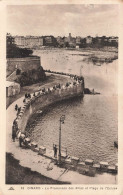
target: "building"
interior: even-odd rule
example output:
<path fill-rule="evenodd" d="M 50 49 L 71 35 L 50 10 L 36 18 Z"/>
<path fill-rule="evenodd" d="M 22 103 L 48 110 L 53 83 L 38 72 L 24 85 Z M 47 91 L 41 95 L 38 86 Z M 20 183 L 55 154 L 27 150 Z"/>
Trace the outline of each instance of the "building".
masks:
<path fill-rule="evenodd" d="M 12 45 L 16 42 L 15 41 L 13 37 L 8 33 L 7 34 L 6 38 L 7 46 Z"/>
<path fill-rule="evenodd" d="M 69 45 L 71 48 L 75 48 L 76 46 L 76 38 L 72 38 L 72 39 L 73 40 L 69 41 Z"/>
<path fill-rule="evenodd" d="M 44 45 L 44 41 L 42 37 L 31 36 L 27 36 L 25 37 L 26 39 L 26 47 L 31 48 L 39 48 L 43 46 Z"/>
<path fill-rule="evenodd" d="M 86 44 L 91 44 L 92 42 L 92 37 L 91 36 L 87 36 L 86 39 Z"/>
<path fill-rule="evenodd" d="M 81 43 L 81 37 L 76 37 L 76 45 L 80 45 Z"/>
<path fill-rule="evenodd" d="M 42 37 L 34 36 L 25 36 L 27 37 L 21 36 L 16 36 L 14 37 L 15 43 L 18 47 L 27 48 L 31 48 L 31 49 L 35 48 L 39 48 L 43 46 L 44 44 L 44 39 Z"/>
<path fill-rule="evenodd" d="M 63 47 L 64 45 L 64 38 L 63 38 L 59 36 L 56 38 L 56 40 L 57 42 L 60 47 Z"/>
<path fill-rule="evenodd" d="M 20 93 L 20 84 L 15 82 L 6 81 L 6 97 L 13 96 Z"/>
<path fill-rule="evenodd" d="M 16 36 L 14 37 L 15 43 L 18 47 L 25 47 L 26 45 L 26 40 L 24 36 Z"/>
<path fill-rule="evenodd" d="M 52 36 L 45 36 L 43 37 L 44 39 L 44 45 L 47 46 L 56 46 L 56 39 Z"/>
<path fill-rule="evenodd" d="M 76 45 L 76 49 L 79 49 L 81 47 L 78 45 Z"/>
<path fill-rule="evenodd" d="M 109 37 L 109 42 L 116 43 L 118 43 L 118 37 Z"/>
<path fill-rule="evenodd" d="M 72 42 L 72 38 L 71 33 L 69 33 L 68 40 L 68 42 Z"/>

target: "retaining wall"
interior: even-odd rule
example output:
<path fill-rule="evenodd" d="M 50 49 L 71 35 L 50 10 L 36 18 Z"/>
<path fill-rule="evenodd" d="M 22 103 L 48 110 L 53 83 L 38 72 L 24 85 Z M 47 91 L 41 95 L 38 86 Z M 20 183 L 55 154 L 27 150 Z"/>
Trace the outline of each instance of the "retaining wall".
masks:
<path fill-rule="evenodd" d="M 16 68 L 16 67 L 25 72 L 26 71 L 34 69 L 36 69 L 36 70 L 41 66 L 40 57 L 36 56 L 32 57 L 34 56 L 30 57 L 20 58 L 7 58 L 6 67 L 6 73 L 8 77 L 12 72 L 14 72 Z"/>

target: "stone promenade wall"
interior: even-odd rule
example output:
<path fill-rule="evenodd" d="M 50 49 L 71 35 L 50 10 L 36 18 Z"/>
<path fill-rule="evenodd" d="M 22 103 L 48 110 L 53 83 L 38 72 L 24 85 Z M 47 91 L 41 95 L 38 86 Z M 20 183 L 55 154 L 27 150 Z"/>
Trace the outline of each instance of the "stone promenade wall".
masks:
<path fill-rule="evenodd" d="M 83 95 L 84 87 L 83 82 L 82 84 L 82 80 L 81 82 L 75 85 L 71 84 L 70 86 L 66 87 L 64 85 L 64 88 L 61 87 L 61 89 L 56 89 L 48 90 L 47 88 L 45 92 L 40 91 L 38 92 L 37 92 L 35 97 L 33 97 L 27 101 L 24 106 L 21 110 L 21 113 L 19 115 L 17 120 L 19 129 L 21 129 L 21 130 L 23 133 L 25 129 L 30 116 L 34 113 L 41 109 L 42 109 L 46 106 L 50 105 L 56 102 L 67 99 L 78 96 Z"/>

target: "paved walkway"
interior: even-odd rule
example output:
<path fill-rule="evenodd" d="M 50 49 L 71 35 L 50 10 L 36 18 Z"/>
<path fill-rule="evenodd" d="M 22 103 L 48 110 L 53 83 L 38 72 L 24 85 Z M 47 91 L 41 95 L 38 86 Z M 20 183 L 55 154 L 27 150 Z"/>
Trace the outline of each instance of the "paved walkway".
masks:
<path fill-rule="evenodd" d="M 17 104 L 17 105 L 22 107 L 23 105 L 23 101 L 24 97 L 21 97 L 21 98 L 17 100 L 8 107 L 7 112 L 7 141 L 6 152 L 11 153 L 13 154 L 14 158 L 20 160 L 20 165 L 24 167 L 28 167 L 31 168 L 32 171 L 36 171 L 47 177 L 51 178 L 55 180 L 64 181 L 69 182 L 73 184 L 115 184 L 117 179 L 117 176 L 110 174 L 105 173 L 101 174 L 96 174 L 96 176 L 95 177 L 91 177 L 80 174 L 77 172 L 73 171 L 69 171 L 63 168 L 60 168 L 53 163 L 52 160 L 43 156 L 41 156 L 29 149 L 24 149 L 19 147 L 19 143 L 17 139 L 14 143 L 11 138 L 12 126 L 13 121 L 16 117 L 15 105 Z"/>

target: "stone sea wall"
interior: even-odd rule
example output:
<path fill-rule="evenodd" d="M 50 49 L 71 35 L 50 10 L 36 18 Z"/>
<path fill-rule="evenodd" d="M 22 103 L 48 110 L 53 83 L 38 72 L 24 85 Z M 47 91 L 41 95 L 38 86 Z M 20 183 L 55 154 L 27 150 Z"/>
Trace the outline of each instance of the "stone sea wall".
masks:
<path fill-rule="evenodd" d="M 83 81 L 78 82 L 69 84 L 69 86 L 61 86 L 61 88 L 55 88 L 55 90 L 52 86 L 50 89 L 45 89 L 45 91 L 42 90 L 35 93 L 35 97 L 33 96 L 32 98 L 28 99 L 26 103 L 25 103 L 23 108 L 21 108 L 21 111 L 16 120 L 18 124 L 19 130 L 20 128 L 23 133 L 25 129 L 30 116 L 34 113 L 41 109 L 45 108 L 45 106 L 47 106 L 59 101 L 67 99 L 78 96 L 83 95 L 84 89 Z"/>

